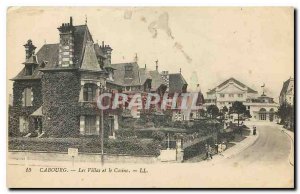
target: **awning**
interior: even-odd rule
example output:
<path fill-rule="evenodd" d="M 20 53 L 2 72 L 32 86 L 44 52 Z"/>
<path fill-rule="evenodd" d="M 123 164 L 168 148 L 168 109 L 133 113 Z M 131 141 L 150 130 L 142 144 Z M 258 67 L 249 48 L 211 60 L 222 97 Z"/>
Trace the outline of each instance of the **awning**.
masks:
<path fill-rule="evenodd" d="M 34 112 L 29 116 L 44 116 L 42 113 L 42 106 L 40 107 Z"/>

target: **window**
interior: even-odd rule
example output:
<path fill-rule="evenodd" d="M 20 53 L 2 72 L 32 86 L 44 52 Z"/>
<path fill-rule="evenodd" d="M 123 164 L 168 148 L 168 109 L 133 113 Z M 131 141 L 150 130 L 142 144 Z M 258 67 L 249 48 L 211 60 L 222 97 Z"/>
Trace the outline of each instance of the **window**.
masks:
<path fill-rule="evenodd" d="M 98 87 L 94 84 L 86 84 L 84 85 L 84 89 L 83 93 L 84 95 L 83 97 L 84 101 L 91 101 L 95 100 L 96 96 L 96 87 Z"/>
<path fill-rule="evenodd" d="M 33 71 L 33 67 L 30 65 L 26 65 L 25 70 L 25 75 L 32 75 Z"/>
<path fill-rule="evenodd" d="M 28 126 L 29 122 L 28 124 L 28 118 L 26 117 L 20 117 L 19 120 L 19 129 L 21 133 L 28 132 Z"/>
<path fill-rule="evenodd" d="M 85 134 L 88 135 L 95 135 L 96 133 L 96 116 L 85 116 Z"/>
<path fill-rule="evenodd" d="M 225 97 L 225 94 L 220 94 L 220 97 L 223 98 Z"/>
<path fill-rule="evenodd" d="M 229 97 L 233 98 L 234 96 L 234 94 L 229 94 Z"/>
<path fill-rule="evenodd" d="M 238 94 L 238 97 L 242 98 L 243 96 L 243 94 Z"/>
<path fill-rule="evenodd" d="M 25 88 L 22 95 L 22 105 L 25 106 L 32 106 L 33 96 L 32 89 L 30 88 Z"/>

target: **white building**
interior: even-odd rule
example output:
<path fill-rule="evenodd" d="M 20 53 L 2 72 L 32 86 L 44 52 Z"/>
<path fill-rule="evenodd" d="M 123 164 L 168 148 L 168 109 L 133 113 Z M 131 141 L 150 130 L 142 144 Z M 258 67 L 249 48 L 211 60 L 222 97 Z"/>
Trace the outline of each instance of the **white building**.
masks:
<path fill-rule="evenodd" d="M 221 110 L 225 105 L 229 109 L 235 101 L 241 102 L 245 105 L 247 110 L 249 110 L 251 116 L 252 116 L 251 120 L 268 121 L 274 121 L 277 119 L 275 114 L 278 109 L 278 104 L 274 102 L 273 98 L 266 96 L 264 93 L 260 96 L 258 96 L 258 92 L 252 89 L 244 84 L 233 78 L 230 78 L 213 89 L 207 92 L 207 97 L 205 100 L 205 107 L 208 107 L 210 105 L 215 105 Z"/>
<path fill-rule="evenodd" d="M 255 99 L 257 96 L 258 92 L 245 85 L 234 78 L 230 78 L 208 92 L 207 93 L 207 97 L 205 100 L 205 105 L 208 106 L 213 104 L 218 106 L 219 110 L 225 106 L 228 108 L 231 107 L 232 103 L 236 101 L 245 102 L 250 99 Z"/>
<path fill-rule="evenodd" d="M 252 116 L 251 120 L 262 121 L 268 121 L 273 122 L 277 120 L 277 117 L 275 113 L 277 112 L 278 108 L 278 104 L 274 102 L 273 98 L 267 96 L 263 93 L 261 96 L 255 99 L 250 99 L 245 103 L 244 104 L 249 112 L 250 110 L 250 115 Z"/>

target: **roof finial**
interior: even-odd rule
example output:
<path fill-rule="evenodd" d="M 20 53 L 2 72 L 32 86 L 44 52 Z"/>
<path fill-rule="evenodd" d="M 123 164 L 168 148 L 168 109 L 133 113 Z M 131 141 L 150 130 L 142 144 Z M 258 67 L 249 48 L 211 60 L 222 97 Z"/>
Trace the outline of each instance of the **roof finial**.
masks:
<path fill-rule="evenodd" d="M 180 72 L 181 75 L 181 67 L 179 72 Z"/>
<path fill-rule="evenodd" d="M 87 15 L 85 13 L 85 25 L 87 25 Z"/>
<path fill-rule="evenodd" d="M 145 63 L 145 70 L 147 66 Z"/>
<path fill-rule="evenodd" d="M 158 59 L 155 61 L 156 65 L 156 70 L 158 70 Z"/>
<path fill-rule="evenodd" d="M 138 62 L 138 57 L 137 53 L 135 53 L 134 62 Z"/>
<path fill-rule="evenodd" d="M 46 39 L 44 39 L 44 44 L 46 44 Z"/>

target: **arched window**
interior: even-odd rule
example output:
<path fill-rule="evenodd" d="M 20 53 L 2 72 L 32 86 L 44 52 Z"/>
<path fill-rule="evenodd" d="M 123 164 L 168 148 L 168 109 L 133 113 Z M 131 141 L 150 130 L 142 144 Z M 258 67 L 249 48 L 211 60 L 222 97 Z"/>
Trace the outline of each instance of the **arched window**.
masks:
<path fill-rule="evenodd" d="M 259 111 L 259 120 L 266 120 L 266 109 L 265 108 L 261 108 Z"/>
<path fill-rule="evenodd" d="M 84 101 L 94 101 L 96 97 L 96 91 L 97 85 L 93 84 L 85 84 L 84 86 L 83 93 L 83 97 Z"/>

